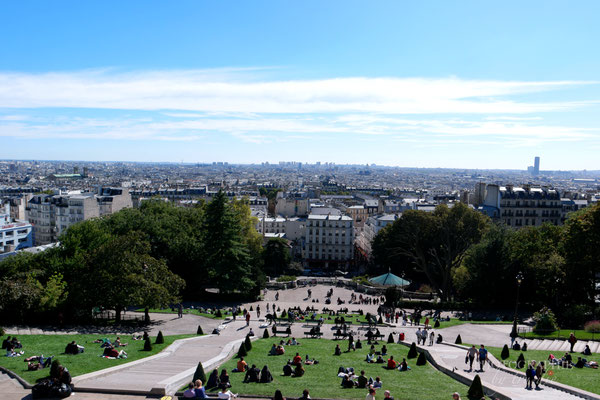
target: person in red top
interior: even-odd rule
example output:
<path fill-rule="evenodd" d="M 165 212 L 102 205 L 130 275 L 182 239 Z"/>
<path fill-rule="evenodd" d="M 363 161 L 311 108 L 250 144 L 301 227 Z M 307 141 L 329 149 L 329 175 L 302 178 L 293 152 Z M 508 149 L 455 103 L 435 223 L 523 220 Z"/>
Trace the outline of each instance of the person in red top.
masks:
<path fill-rule="evenodd" d="M 390 369 L 395 369 L 397 366 L 397 362 L 393 359 L 393 355 L 392 357 L 391 355 L 387 362 L 387 368 Z"/>
<path fill-rule="evenodd" d="M 250 312 L 246 313 L 246 322 L 247 326 L 249 326 L 250 318 L 250 313 L 248 313 Z"/>
<path fill-rule="evenodd" d="M 302 357 L 298 355 L 300 354 L 298 353 L 296 353 L 295 357 L 293 359 L 293 364 L 296 365 L 301 365 L 302 363 Z"/>

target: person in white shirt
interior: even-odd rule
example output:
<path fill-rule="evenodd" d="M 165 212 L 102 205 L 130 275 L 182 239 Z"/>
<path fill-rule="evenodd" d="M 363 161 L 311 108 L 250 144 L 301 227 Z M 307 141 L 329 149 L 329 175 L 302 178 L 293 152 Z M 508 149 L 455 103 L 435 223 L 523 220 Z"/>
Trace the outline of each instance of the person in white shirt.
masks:
<path fill-rule="evenodd" d="M 218 399 L 226 400 L 230 400 L 235 398 L 239 395 L 235 394 L 234 394 L 224 385 L 221 386 L 221 390 L 218 394 Z"/>

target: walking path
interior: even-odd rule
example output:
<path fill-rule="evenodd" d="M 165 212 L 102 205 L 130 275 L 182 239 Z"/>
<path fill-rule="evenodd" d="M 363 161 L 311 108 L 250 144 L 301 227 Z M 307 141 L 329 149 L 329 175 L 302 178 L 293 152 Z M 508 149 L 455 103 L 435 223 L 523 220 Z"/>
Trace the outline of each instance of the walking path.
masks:
<path fill-rule="evenodd" d="M 190 379 L 200 361 L 207 372 L 233 355 L 251 327 L 257 337 L 261 337 L 265 328 L 271 329 L 262 319 L 258 319 L 254 310 L 249 326 L 239 318 L 235 321 L 215 320 L 187 314 L 180 318 L 173 314 L 152 314 L 153 324 L 150 331 L 154 336 L 160 329 L 165 335 L 195 333 L 198 325 L 202 326 L 205 333 L 209 333 L 220 324 L 224 324 L 219 335 L 209 335 L 176 341 L 172 346 L 157 355 L 119 366 L 76 377 L 74 381 L 77 389 L 118 393 L 141 394 L 172 394 Z M 529 391 L 525 389 L 524 379 L 504 371 L 491 368 L 479 374 L 483 382 L 499 388 L 502 393 L 515 400 L 541 399 L 574 399 L 579 397 L 546 386 L 540 391 Z M 489 346 L 500 347 L 509 342 L 510 325 L 482 325 L 464 324 L 439 331 L 447 342 L 453 342 L 459 333 L 465 343 L 483 343 Z M 465 372 L 464 358 L 466 350 L 448 345 L 425 346 L 429 352 L 448 368 L 473 379 L 476 372 Z M 316 304 L 306 299 L 306 287 L 282 291 L 277 306 L 281 308 L 314 306 L 319 309 L 326 306 L 323 302 L 328 286 L 311 287 L 314 297 L 322 301 Z M 45 333 L 99 333 L 73 327 L 63 331 L 52 328 L 33 329 L 22 327 L 10 327 L 6 330 L 10 334 Z M 405 342 L 416 342 L 416 327 L 406 326 L 379 327 L 385 342 L 390 332 L 397 333 L 402 332 L 406 334 Z M 346 307 L 351 310 L 361 309 L 365 312 L 375 313 L 378 305 L 326 305 L 332 309 Z M 302 341 L 310 326 L 303 323 L 296 323 L 291 326 L 292 335 Z M 273 304 L 275 292 L 268 292 L 265 301 L 243 305 L 249 309 L 251 305 L 255 309 L 260 304 L 263 319 L 266 312 L 266 303 Z M 347 301 L 352 292 L 344 288 L 334 288 L 333 302 L 339 297 Z M 334 325 L 324 324 L 321 329 L 325 338 L 332 339 L 335 332 Z M 11 393 L 10 385 L 16 384 L 4 377 L 0 382 L 0 393 Z M 353 325 L 355 339 L 365 340 L 366 328 Z M 99 400 L 112 399 L 109 394 L 92 397 Z M 88 394 L 77 392 L 76 396 L 86 400 Z M 532 340 L 528 345 L 532 349 L 540 344 Z"/>

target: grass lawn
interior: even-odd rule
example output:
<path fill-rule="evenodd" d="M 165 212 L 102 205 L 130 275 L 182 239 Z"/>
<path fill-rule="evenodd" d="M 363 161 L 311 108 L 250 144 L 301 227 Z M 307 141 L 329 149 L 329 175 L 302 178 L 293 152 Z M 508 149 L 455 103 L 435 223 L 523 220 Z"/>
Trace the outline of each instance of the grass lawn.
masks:
<path fill-rule="evenodd" d="M 13 371 L 30 383 L 34 383 L 38 380 L 49 376 L 49 368 L 33 371 L 27 371 L 27 364 L 24 359 L 33 355 L 55 356 L 53 360 L 58 359 L 61 364 L 67 367 L 73 377 L 95 371 L 133 361 L 156 354 L 171 344 L 174 340 L 197 336 L 195 335 L 184 335 L 164 336 L 164 344 L 154 344 L 155 337 L 151 337 L 153 348 L 150 352 L 143 351 L 144 340 L 132 341 L 130 336 L 121 336 L 121 341 L 129 344 L 125 347 L 121 347 L 128 355 L 128 359 L 117 359 L 113 360 L 100 357 L 103 351 L 98 343 L 92 343 L 95 339 L 107 337 L 112 341 L 116 340 L 116 335 L 88 335 L 19 335 L 18 338 L 22 344 L 25 354 L 19 357 L 6 357 L 4 350 L 0 357 L 0 365 Z M 77 355 L 71 355 L 63 354 L 66 345 L 73 340 L 85 347 L 85 352 Z M 4 340 L 7 336 L 3 336 L 0 340 Z"/>
<path fill-rule="evenodd" d="M 227 311 L 224 309 L 221 310 L 223 316 L 219 317 L 213 314 L 205 313 L 198 312 L 200 311 L 196 309 L 184 309 L 183 312 L 185 314 L 190 314 L 202 316 L 207 318 L 218 319 L 223 319 L 228 316 L 231 316 L 231 312 Z M 149 309 L 150 314 L 151 313 L 176 314 L 179 312 L 176 310 L 174 311 L 169 308 L 164 309 Z M 144 312 L 144 309 L 137 309 L 136 312 Z"/>
<path fill-rule="evenodd" d="M 447 400 L 455 390 L 466 394 L 467 387 L 429 366 L 415 366 L 416 359 L 406 360 L 412 370 L 405 372 L 384 369 L 382 364 L 368 364 L 364 360 L 369 350 L 368 346 L 355 352 L 345 353 L 347 342 L 322 339 L 303 339 L 300 346 L 286 346 L 286 354 L 281 356 L 268 356 L 268 352 L 272 344 L 278 342 L 279 338 L 270 338 L 253 341 L 252 349 L 245 358 L 249 365 L 256 364 L 259 369 L 267 364 L 275 380 L 268 384 L 242 383 L 245 373 L 231 373 L 235 367 L 238 359 L 234 358 L 223 365 L 230 373 L 233 392 L 243 394 L 272 396 L 277 388 L 283 391 L 283 397 L 294 398 L 301 396 L 303 389 L 308 388 L 312 398 L 353 399 L 364 399 L 367 393 L 366 389 L 341 389 L 341 378 L 336 377 L 339 366 L 353 367 L 358 375 L 363 368 L 367 377 L 380 377 L 383 383 L 383 388 L 378 390 L 377 396 L 383 398 L 383 390 L 390 390 L 395 399 L 410 400 Z M 307 356 L 319 360 L 319 364 L 305 366 L 306 374 L 301 378 L 282 377 L 282 369 L 286 362 L 294 356 L 297 351 L 303 358 Z M 387 344 L 388 354 L 401 361 L 408 353 L 408 347 L 396 344 Z M 333 356 L 335 344 L 339 344 L 343 351 L 341 356 Z M 384 341 L 375 347 L 379 352 Z M 206 370 L 207 376 L 213 371 Z"/>
<path fill-rule="evenodd" d="M 488 350 L 499 360 L 505 362 L 507 366 L 515 369 L 517 358 L 522 352 L 527 363 L 533 360 L 538 361 L 544 361 L 546 364 L 546 373 L 543 378 L 582 389 L 593 393 L 600 394 L 600 369 L 585 368 L 581 369 L 573 368 L 569 369 L 547 364 L 547 358 L 551 352 L 558 358 L 565 354 L 554 351 L 542 350 L 529 350 L 524 352 L 511 350 L 509 359 L 503 361 L 500 356 L 502 348 L 488 347 Z M 595 361 L 600 362 L 600 355 L 584 356 L 578 353 L 571 353 L 575 363 L 578 356 L 581 356 L 589 361 Z M 524 372 L 524 369 L 519 370 Z M 525 384 L 523 379 L 523 386 Z"/>
<path fill-rule="evenodd" d="M 461 325 L 470 323 L 471 324 L 496 324 L 509 325 L 513 323 L 512 321 L 494 321 L 496 320 L 488 321 L 475 320 L 471 321 L 467 320 L 462 320 L 455 318 L 451 318 L 450 321 L 440 321 L 440 327 L 435 329 L 441 329 Z"/>
<path fill-rule="evenodd" d="M 533 332 L 529 332 L 523 333 L 518 336 L 531 339 L 537 339 L 535 338 L 544 339 L 569 339 L 570 333 L 574 333 L 578 340 L 600 340 L 600 333 L 595 333 L 587 332 L 584 330 L 573 330 L 563 329 L 552 332 L 546 334 L 542 334 Z"/>

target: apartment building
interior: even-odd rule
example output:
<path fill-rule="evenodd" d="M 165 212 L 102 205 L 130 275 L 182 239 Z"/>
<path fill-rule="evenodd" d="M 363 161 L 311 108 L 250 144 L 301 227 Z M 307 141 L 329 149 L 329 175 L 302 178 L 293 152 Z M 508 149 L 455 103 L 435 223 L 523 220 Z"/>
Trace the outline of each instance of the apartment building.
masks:
<path fill-rule="evenodd" d="M 485 193 L 485 200 L 483 204 L 479 209 L 493 219 L 500 221 L 511 227 L 518 228 L 529 226 L 537 226 L 547 223 L 558 225 L 562 224 L 562 218 L 563 206 L 559 192 L 555 189 L 544 187 L 534 187 L 527 185 L 520 187 L 515 187 L 512 185 L 500 186 L 492 184 L 486 186 Z"/>
<path fill-rule="evenodd" d="M 356 237 L 356 248 L 365 261 L 370 258 L 372 250 L 372 243 L 377 234 L 385 227 L 391 224 L 402 216 L 401 212 L 396 214 L 388 214 L 372 216 L 368 218 L 362 230 Z"/>
<path fill-rule="evenodd" d="M 10 215 L 11 211 L 8 202 L 0 210 L 0 255 L 22 249 L 30 247 L 33 245 L 32 236 L 32 225 L 25 221 L 16 220 L 12 219 Z"/>
<path fill-rule="evenodd" d="M 305 216 L 308 214 L 309 206 L 309 200 L 306 193 L 302 192 L 294 193 L 287 193 L 279 192 L 276 199 L 275 212 L 276 214 L 284 217 Z"/>
<path fill-rule="evenodd" d="M 33 226 L 33 233 L 35 246 L 43 245 L 55 242 L 71 225 L 92 218 L 112 214 L 124 208 L 132 207 L 131 197 L 127 189 L 119 188 L 100 188 L 97 193 L 89 192 L 74 192 L 66 194 L 58 194 L 54 195 L 46 194 L 35 195 L 28 203 L 27 210 L 27 218 Z"/>
<path fill-rule="evenodd" d="M 320 267 L 331 270 L 339 269 L 343 270 L 347 270 L 350 266 L 354 257 L 354 228 L 352 218 L 344 215 L 330 215 L 310 214 L 306 222 L 304 250 L 304 260 L 309 266 Z"/>

